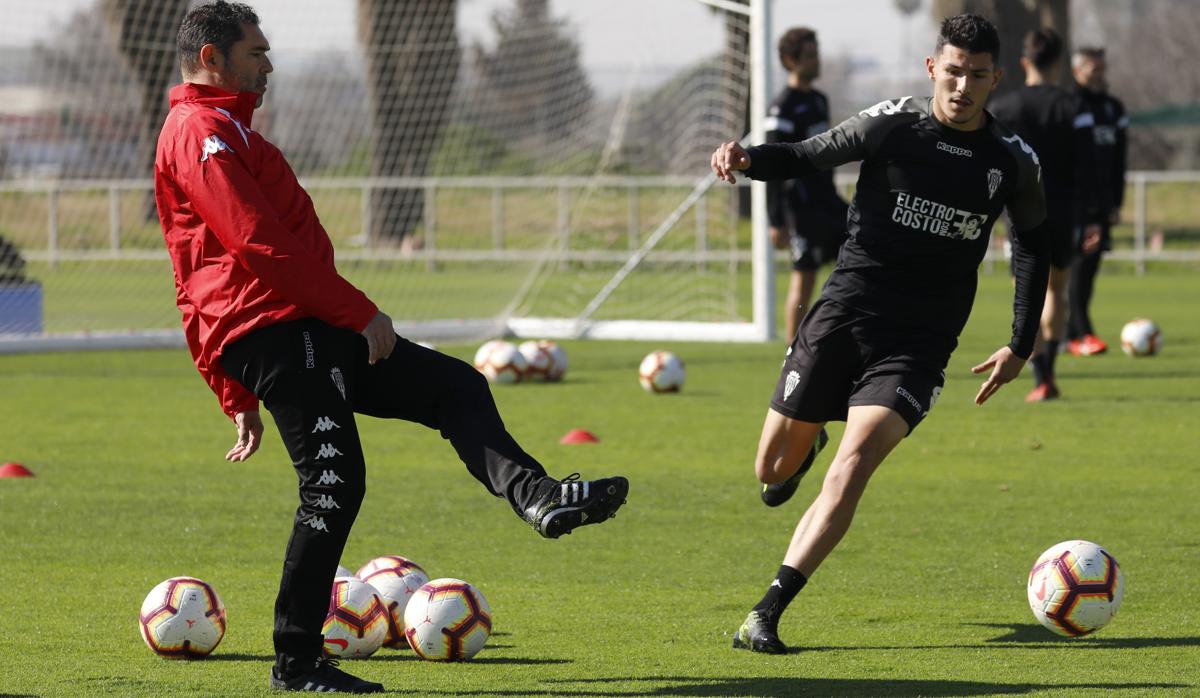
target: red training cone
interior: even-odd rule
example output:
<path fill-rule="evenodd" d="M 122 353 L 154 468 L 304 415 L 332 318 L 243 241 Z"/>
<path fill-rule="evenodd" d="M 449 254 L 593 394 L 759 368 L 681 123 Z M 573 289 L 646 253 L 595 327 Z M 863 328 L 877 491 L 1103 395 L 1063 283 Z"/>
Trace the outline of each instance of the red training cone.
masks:
<path fill-rule="evenodd" d="M 586 430 L 577 428 L 569 430 L 560 440 L 560 444 L 571 444 L 594 443 L 600 442 L 597 436 Z"/>
<path fill-rule="evenodd" d="M 0 478 L 21 477 L 34 477 L 34 474 L 24 466 L 18 463 L 9 462 L 0 467 Z"/>

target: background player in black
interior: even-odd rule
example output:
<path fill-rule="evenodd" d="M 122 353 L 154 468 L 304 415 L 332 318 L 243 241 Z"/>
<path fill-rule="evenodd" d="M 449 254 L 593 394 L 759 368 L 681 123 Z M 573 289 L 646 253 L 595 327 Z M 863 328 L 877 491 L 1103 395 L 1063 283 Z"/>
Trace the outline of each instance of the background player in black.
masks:
<path fill-rule="evenodd" d="M 908 97 L 880 103 L 827 132 L 797 144 L 765 145 L 744 150 L 735 142 L 722 144 L 710 161 L 716 175 L 732 183 L 736 170 L 756 179 L 785 179 L 861 159 L 857 190 L 849 211 L 849 236 L 819 300 L 805 318 L 787 356 L 761 434 L 755 469 L 761 482 L 778 482 L 792 475 L 827 420 L 846 420 L 845 432 L 819 494 L 801 518 L 778 573 L 735 636 L 734 647 L 774 653 L 787 651 L 776 633 L 779 616 L 848 529 L 858 503 L 874 470 L 931 409 L 944 383 L 944 369 L 974 302 L 978 267 L 986 252 L 993 222 L 1007 207 L 1014 230 L 1014 318 L 1011 341 L 971 370 L 990 373 L 974 399 L 980 405 L 1018 374 L 1033 348 L 1048 277 L 1048 249 L 1041 229 L 1045 208 L 1036 156 L 1026 144 L 994 121 L 982 108 L 1001 76 L 995 65 L 1000 41 L 993 25 L 978 15 L 958 15 L 943 22 L 934 57 L 925 60 L 934 89 L 933 99 Z"/>
<path fill-rule="evenodd" d="M 1094 171 L 1097 182 L 1096 194 L 1099 204 L 1083 223 L 1097 223 L 1099 227 L 1084 227 L 1079 230 L 1078 253 L 1073 263 L 1069 290 L 1070 314 L 1067 333 L 1070 353 L 1087 356 L 1106 352 L 1107 346 L 1095 333 L 1089 309 L 1103 252 L 1111 248 L 1111 226 L 1119 222 L 1125 187 L 1128 120 L 1121 102 L 1107 93 L 1106 64 L 1105 51 L 1101 48 L 1080 48 L 1073 54 L 1072 67 L 1079 103 L 1078 124 L 1089 128 L 1093 136 Z"/>
<path fill-rule="evenodd" d="M 820 171 L 794 180 L 768 182 L 767 190 L 771 240 L 778 249 L 790 248 L 793 264 L 787 296 L 786 335 L 790 340 L 811 303 L 819 266 L 834 260 L 846 234 L 847 203 L 837 194 L 832 171 Z M 819 47 L 815 30 L 803 27 L 788 29 L 780 39 L 778 49 L 780 61 L 788 72 L 787 85 L 778 95 L 769 110 L 766 127 L 766 143 L 798 142 L 828 130 L 830 117 L 827 97 L 812 87 L 820 72 Z"/>
<path fill-rule="evenodd" d="M 1038 154 L 1047 205 L 1046 234 L 1050 242 L 1050 278 L 1037 345 L 1030 361 L 1036 387 L 1025 398 L 1031 402 L 1057 398 L 1060 394 L 1054 372 L 1055 359 L 1065 330 L 1067 316 L 1066 295 L 1075 241 L 1076 221 L 1082 220 L 1085 212 L 1096 208 L 1092 160 L 1091 129 L 1076 124 L 1077 107 L 1073 95 L 1056 84 L 1064 43 L 1051 28 L 1029 31 L 1024 40 L 1021 64 L 1025 72 L 1025 85 L 993 101 L 989 109 L 1002 124 L 1022 137 Z M 1099 234 L 1098 225 L 1091 233 Z"/>

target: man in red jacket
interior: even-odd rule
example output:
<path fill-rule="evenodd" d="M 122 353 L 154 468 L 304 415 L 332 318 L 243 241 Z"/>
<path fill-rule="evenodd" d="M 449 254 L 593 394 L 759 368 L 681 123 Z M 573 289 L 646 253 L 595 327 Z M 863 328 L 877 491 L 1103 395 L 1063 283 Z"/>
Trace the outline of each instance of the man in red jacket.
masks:
<path fill-rule="evenodd" d="M 270 72 L 269 45 L 250 6 L 220 0 L 194 8 L 179 27 L 178 42 L 184 82 L 170 91 L 171 108 L 159 138 L 155 168 L 156 201 L 175 274 L 177 300 L 194 362 L 237 427 L 237 441 L 225 459 L 242 462 L 258 450 L 263 430 L 258 400 L 270 411 L 298 474 L 300 501 L 287 549 L 275 610 L 273 688 L 304 691 L 378 692 L 383 686 L 353 677 L 322 657 L 322 627 L 335 570 L 364 495 L 365 465 L 353 414 L 410 420 L 438 430 L 449 440 L 469 470 L 494 496 L 503 497 L 541 536 L 556 538 L 579 526 L 605 521 L 624 503 L 629 483 L 620 476 L 585 483 L 574 476 L 557 481 L 506 432 L 485 379 L 468 364 L 397 337 L 390 317 L 336 272 L 332 245 L 307 195 L 279 150 L 251 129 L 253 110 L 262 103 Z"/>

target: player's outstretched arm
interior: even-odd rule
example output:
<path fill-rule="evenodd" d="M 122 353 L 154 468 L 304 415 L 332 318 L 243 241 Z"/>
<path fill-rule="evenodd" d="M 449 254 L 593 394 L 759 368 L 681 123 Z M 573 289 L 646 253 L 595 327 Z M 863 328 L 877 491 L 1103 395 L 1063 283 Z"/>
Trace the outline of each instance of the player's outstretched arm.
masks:
<path fill-rule="evenodd" d="M 1010 347 L 1006 346 L 997 350 L 984 362 L 972 368 L 973 373 L 980 374 L 990 370 L 990 374 L 981 387 L 975 399 L 976 405 L 981 405 L 994 394 L 998 391 L 1000 387 L 1016 378 L 1020 373 L 1026 360 L 1016 355 Z"/>
<path fill-rule="evenodd" d="M 737 141 L 731 141 L 722 144 L 714 152 L 711 158 L 711 167 L 718 178 L 730 183 L 737 183 L 733 172 L 747 170 L 750 166 L 750 159 L 747 153 Z"/>
<path fill-rule="evenodd" d="M 225 456 L 226 460 L 234 462 L 244 461 L 257 451 L 261 443 L 264 427 L 258 410 L 237 412 L 234 419 L 236 425 L 238 437 L 237 443 Z"/>

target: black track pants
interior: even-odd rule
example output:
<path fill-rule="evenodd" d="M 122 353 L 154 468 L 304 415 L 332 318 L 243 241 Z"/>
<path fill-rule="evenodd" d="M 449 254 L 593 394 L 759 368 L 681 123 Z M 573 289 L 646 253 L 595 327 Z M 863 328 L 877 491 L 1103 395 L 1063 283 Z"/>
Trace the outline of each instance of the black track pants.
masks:
<path fill-rule="evenodd" d="M 399 338 L 390 358 L 370 366 L 366 340 L 360 335 L 310 318 L 261 328 L 225 348 L 221 361 L 227 373 L 257 395 L 274 419 L 298 476 L 300 501 L 286 553 L 275 613 L 274 639 L 279 673 L 285 676 L 306 672 L 322 651 L 322 625 L 327 611 L 332 580 L 365 492 L 365 465 L 353 414 L 414 421 L 437 430 L 449 440 L 472 475 L 494 495 L 505 498 L 518 514 L 534 500 L 546 477 L 545 469 L 519 446 L 504 427 L 486 380 L 469 364 Z"/>
<path fill-rule="evenodd" d="M 1098 250 L 1089 254 L 1078 253 L 1072 261 L 1068 293 L 1069 315 L 1067 333 L 1067 339 L 1080 339 L 1086 335 L 1095 334 L 1090 315 L 1090 304 L 1093 294 L 1095 282 L 1100 268 L 1103 252 Z"/>

